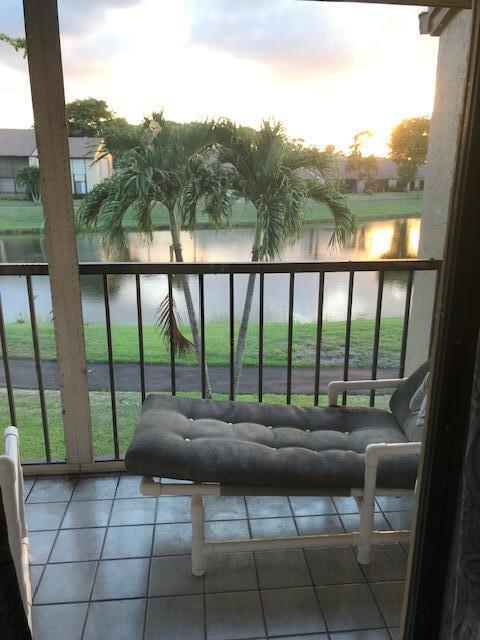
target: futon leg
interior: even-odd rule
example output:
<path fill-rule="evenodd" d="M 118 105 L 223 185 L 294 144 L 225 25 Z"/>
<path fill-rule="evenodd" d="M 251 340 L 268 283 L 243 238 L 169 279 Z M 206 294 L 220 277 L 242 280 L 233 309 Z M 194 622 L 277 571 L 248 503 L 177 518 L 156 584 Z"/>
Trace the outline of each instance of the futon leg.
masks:
<path fill-rule="evenodd" d="M 205 556 L 204 507 L 204 498 L 200 495 L 192 495 L 191 500 L 192 532 L 192 573 L 196 576 L 201 576 L 205 574 Z"/>
<path fill-rule="evenodd" d="M 360 541 L 358 547 L 358 561 L 360 564 L 367 565 L 370 563 L 370 559 L 372 542 L 372 535 L 374 523 L 374 498 L 365 496 L 359 500 L 360 522 L 360 526 L 359 530 L 360 536 Z"/>

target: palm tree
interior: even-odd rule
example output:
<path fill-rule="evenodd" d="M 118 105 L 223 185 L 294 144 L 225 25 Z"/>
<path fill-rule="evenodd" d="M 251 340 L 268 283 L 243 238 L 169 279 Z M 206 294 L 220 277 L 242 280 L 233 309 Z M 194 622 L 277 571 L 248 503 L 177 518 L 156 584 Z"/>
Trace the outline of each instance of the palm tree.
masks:
<path fill-rule="evenodd" d="M 15 179 L 16 184 L 21 188 L 25 188 L 26 195 L 35 203 L 41 203 L 40 180 L 40 171 L 38 166 L 26 166 L 19 169 L 16 174 Z"/>
<path fill-rule="evenodd" d="M 136 130 L 110 130 L 104 143 L 103 153 L 112 153 L 114 164 L 112 176 L 95 186 L 82 202 L 79 212 L 79 224 L 87 230 L 95 229 L 102 232 L 105 248 L 110 252 L 124 248 L 126 244 L 123 221 L 129 207 L 133 210 L 138 232 L 152 239 L 152 207 L 159 202 L 167 208 L 173 251 L 177 262 L 184 262 L 180 236 L 183 221 L 189 220 L 194 226 L 198 204 L 202 201 L 211 220 L 219 227 L 227 220 L 231 205 L 228 193 L 228 177 L 222 166 L 212 158 L 208 149 L 212 139 L 213 123 L 207 122 L 180 124 L 164 120 L 163 113 L 156 113 Z M 187 276 L 181 276 L 180 280 L 184 295 L 197 358 L 201 361 L 201 347 L 198 324 L 189 282 Z M 211 386 L 206 368 L 206 395 L 211 398 Z M 163 335 L 178 334 L 173 327 L 167 327 Z M 177 341 L 176 346 L 186 345 L 184 341 Z M 165 318 L 160 311 L 158 319 Z"/>
<path fill-rule="evenodd" d="M 330 155 L 313 147 L 305 147 L 300 141 L 293 141 L 288 138 L 281 123 L 263 122 L 259 131 L 239 126 L 229 121 L 221 121 L 215 128 L 215 138 L 218 145 L 216 155 L 218 162 L 229 169 L 232 188 L 237 196 L 251 202 L 256 209 L 256 223 L 251 255 L 252 261 L 272 260 L 277 256 L 286 243 L 296 241 L 303 225 L 306 208 L 310 200 L 326 205 L 333 218 L 335 227 L 329 245 L 344 245 L 354 235 L 355 221 L 347 199 L 337 191 Z M 234 393 L 238 392 L 256 278 L 256 274 L 250 274 L 237 342 L 234 382 Z"/>

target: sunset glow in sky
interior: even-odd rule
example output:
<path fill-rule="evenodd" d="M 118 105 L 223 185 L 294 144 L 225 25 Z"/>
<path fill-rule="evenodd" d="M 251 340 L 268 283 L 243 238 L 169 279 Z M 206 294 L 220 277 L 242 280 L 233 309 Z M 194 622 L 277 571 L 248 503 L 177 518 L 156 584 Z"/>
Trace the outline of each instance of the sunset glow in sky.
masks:
<path fill-rule="evenodd" d="M 421 8 L 284 0 L 85 0 L 59 0 L 66 100 L 91 96 L 104 99 L 120 115 L 135 123 L 154 110 L 164 109 L 168 119 L 187 121 L 200 118 L 226 116 L 244 124 L 256 126 L 268 116 L 283 121 L 289 134 L 321 147 L 331 143 L 346 152 L 355 132 L 370 128 L 374 133 L 367 151 L 384 155 L 391 127 L 403 118 L 432 113 L 438 39 L 419 35 L 418 16 Z M 26 60 L 0 42 L 0 127 L 29 127 L 33 123 Z M 23 33 L 21 0 L 0 0 L 0 31 L 17 36 Z"/>

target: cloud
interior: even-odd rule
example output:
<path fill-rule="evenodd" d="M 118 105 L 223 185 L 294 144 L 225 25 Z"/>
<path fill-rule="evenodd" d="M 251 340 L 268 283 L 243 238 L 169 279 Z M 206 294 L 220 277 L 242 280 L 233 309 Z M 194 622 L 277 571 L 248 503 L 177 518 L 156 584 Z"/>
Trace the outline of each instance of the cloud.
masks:
<path fill-rule="evenodd" d="M 342 28 L 335 7 L 323 5 L 320 9 L 316 2 L 301 2 L 290 0 L 248 0 L 240 2 L 233 0 L 188 0 L 192 15 L 191 32 L 191 43 L 226 52 L 238 57 L 256 60 L 283 74 L 333 74 L 354 64 L 354 52 L 349 40 L 349 32 Z"/>
<path fill-rule="evenodd" d="M 108 9 L 123 9 L 139 4 L 140 0 L 80 0 L 58 0 L 60 30 L 62 37 L 75 39 L 79 36 L 95 32 L 97 28 L 103 26 L 105 19 L 105 14 Z M 0 7 L 0 19 L 1 31 L 15 37 L 24 35 L 24 21 L 22 3 L 18 0 L 2 0 Z M 0 42 L 0 62 L 12 68 L 19 70 L 26 70 L 26 63 L 19 54 L 6 44 Z"/>
<path fill-rule="evenodd" d="M 414 36 L 418 36 L 417 17 L 419 10 L 415 7 L 396 7 L 377 5 L 361 5 L 350 3 L 332 3 L 301 0 L 197 0 L 187 0 L 191 15 L 191 43 L 214 50 L 228 52 L 234 56 L 263 63 L 281 75 L 300 78 L 307 76 L 327 76 L 350 71 L 361 66 L 365 56 L 359 51 L 367 49 L 369 44 L 376 45 L 375 55 L 381 57 L 382 49 L 407 37 L 409 27 Z M 398 18 L 406 18 L 408 13 L 409 21 Z"/>
<path fill-rule="evenodd" d="M 105 14 L 108 9 L 125 9 L 139 4 L 142 0 L 80 0 L 58 0 L 60 29 L 62 34 L 69 35 L 95 31 L 96 28 L 103 25 Z"/>

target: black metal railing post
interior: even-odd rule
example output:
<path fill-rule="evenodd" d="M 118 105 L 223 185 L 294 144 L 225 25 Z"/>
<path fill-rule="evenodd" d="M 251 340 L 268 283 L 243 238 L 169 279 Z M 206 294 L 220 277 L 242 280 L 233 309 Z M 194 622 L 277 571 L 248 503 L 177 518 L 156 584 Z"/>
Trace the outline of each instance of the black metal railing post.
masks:
<path fill-rule="evenodd" d="M 38 389 L 41 412 L 44 441 L 46 459 L 47 463 L 51 462 L 51 454 L 48 419 L 45 397 L 41 359 L 40 347 L 38 337 L 38 333 L 35 306 L 32 283 L 32 276 L 27 275 L 26 279 L 29 308 L 34 355 L 35 366 L 38 384 Z"/>
<path fill-rule="evenodd" d="M 263 370 L 264 348 L 264 273 L 261 273 L 259 277 L 259 332 L 258 355 L 258 401 L 263 403 Z"/>
<path fill-rule="evenodd" d="M 168 274 L 167 278 L 168 280 L 168 298 L 169 318 L 169 322 L 171 329 L 169 338 L 170 354 L 170 367 L 171 389 L 171 393 L 174 397 L 176 394 L 176 368 L 175 345 L 174 337 L 172 328 L 174 323 L 173 293 L 172 274 Z"/>
<path fill-rule="evenodd" d="M 229 396 L 230 400 L 234 400 L 235 396 L 234 387 L 235 387 L 234 374 L 235 368 L 234 364 L 235 358 L 235 329 L 234 306 L 234 273 L 229 274 L 229 363 L 230 387 Z"/>
<path fill-rule="evenodd" d="M 415 272 L 413 270 L 409 270 L 408 282 L 407 284 L 402 332 L 402 336 L 400 356 L 399 377 L 404 378 L 407 345 L 409 325 L 411 301 L 412 295 L 412 290 Z"/>
<path fill-rule="evenodd" d="M 146 394 L 145 377 L 144 341 L 143 334 L 142 302 L 141 297 L 141 288 L 140 275 L 135 273 L 136 294 L 137 316 L 138 339 L 139 349 L 140 382 L 141 386 L 141 392 L 142 404 L 145 399 Z"/>
<path fill-rule="evenodd" d="M 289 295 L 288 318 L 288 328 L 287 351 L 287 382 L 286 403 L 291 405 L 292 385 L 292 362 L 293 340 L 293 320 L 294 298 L 295 277 L 295 273 L 291 271 L 289 282 Z"/>
<path fill-rule="evenodd" d="M 316 342 L 315 376 L 314 385 L 314 406 L 318 406 L 319 402 L 320 369 L 321 363 L 322 331 L 323 333 L 323 306 L 324 298 L 325 274 L 322 270 L 319 275 L 318 301 L 317 306 L 317 319 Z"/>
<path fill-rule="evenodd" d="M 103 273 L 103 288 L 105 312 L 107 339 L 108 363 L 111 404 L 112 418 L 112 427 L 115 459 L 120 459 L 118 432 L 118 425 L 116 403 L 113 352 L 111 326 L 108 281 L 108 276 Z"/>
<path fill-rule="evenodd" d="M 347 311 L 345 337 L 344 357 L 343 374 L 343 380 L 348 381 L 349 367 L 350 353 L 351 333 L 352 309 L 354 281 L 355 272 L 351 271 L 349 275 L 348 293 L 347 300 Z M 342 405 L 345 406 L 347 401 L 347 392 L 345 391 L 342 395 Z"/>
<path fill-rule="evenodd" d="M 2 356 L 4 368 L 8 402 L 9 404 L 10 421 L 12 426 L 17 426 L 15 406 L 12 383 L 11 376 L 7 342 L 5 325 L 3 312 L 2 299 L 0 294 L 0 339 L 2 351 Z"/>
<path fill-rule="evenodd" d="M 376 381 L 378 368 L 378 361 L 380 337 L 381 323 L 381 315 L 383 296 L 385 271 L 379 271 L 379 276 L 377 294 L 376 312 L 375 319 L 374 339 L 372 361 L 371 379 Z M 375 402 L 375 391 L 373 388 L 370 393 L 370 406 L 374 408 Z"/>

